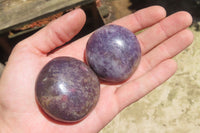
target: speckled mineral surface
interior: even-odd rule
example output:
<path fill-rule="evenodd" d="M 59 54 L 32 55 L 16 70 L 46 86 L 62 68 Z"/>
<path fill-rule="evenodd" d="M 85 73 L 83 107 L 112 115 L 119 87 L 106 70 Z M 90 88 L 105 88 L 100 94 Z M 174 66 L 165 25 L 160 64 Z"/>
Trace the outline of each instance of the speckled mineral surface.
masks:
<path fill-rule="evenodd" d="M 100 85 L 97 77 L 95 74 L 87 65 L 80 61 L 70 57 L 57 57 L 46 64 L 39 74 L 36 83 L 36 98 L 39 104 L 44 111 L 50 116 L 55 119 L 59 121 L 66 122 L 74 122 L 78 121 L 82 119 L 93 109 L 97 102 L 99 97 Z"/>
<path fill-rule="evenodd" d="M 117 82 L 121 82 L 129 78 L 133 73 L 137 67 L 139 63 L 141 55 L 141 51 L 139 43 L 136 37 L 132 32 L 125 28 L 117 25 L 107 25 L 95 31 L 89 39 L 86 48 L 86 60 L 90 67 L 92 68 L 99 78 L 105 81 L 117 83 Z"/>

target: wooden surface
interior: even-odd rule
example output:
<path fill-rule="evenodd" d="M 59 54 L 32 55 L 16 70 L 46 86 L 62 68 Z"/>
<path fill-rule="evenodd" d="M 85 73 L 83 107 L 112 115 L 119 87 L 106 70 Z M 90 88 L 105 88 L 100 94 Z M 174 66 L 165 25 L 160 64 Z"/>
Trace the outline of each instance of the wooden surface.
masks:
<path fill-rule="evenodd" d="M 84 5 L 92 2 L 96 0 L 0 0 L 0 33 L 10 29 L 11 28 L 24 24 L 45 16 L 45 15 L 49 15 L 60 11 L 69 9 L 73 8 L 77 6 Z"/>

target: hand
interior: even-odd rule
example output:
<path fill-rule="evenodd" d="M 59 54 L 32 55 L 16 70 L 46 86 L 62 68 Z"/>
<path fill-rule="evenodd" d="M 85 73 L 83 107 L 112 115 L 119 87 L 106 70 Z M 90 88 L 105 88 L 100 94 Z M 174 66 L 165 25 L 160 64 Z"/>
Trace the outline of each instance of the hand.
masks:
<path fill-rule="evenodd" d="M 127 106 L 141 98 L 168 79 L 175 73 L 177 66 L 175 62 L 172 58 L 192 43 L 193 37 L 192 33 L 187 28 L 192 22 L 191 16 L 186 12 L 178 12 L 166 18 L 166 12 L 162 7 L 154 6 L 135 12 L 135 13 L 120 19 L 113 22 L 115 24 L 123 26 L 130 29 L 133 33 L 148 27 L 147 29 L 137 35 L 138 38 L 141 45 L 142 57 L 139 67 L 131 78 L 126 82 L 119 85 L 111 85 L 101 84 L 100 98 L 97 105 L 91 113 L 83 120 L 78 123 L 72 124 L 59 123 L 50 119 L 39 109 L 35 99 L 34 87 L 37 75 L 44 65 L 53 58 L 60 56 L 71 56 L 83 61 L 84 55 L 84 51 L 89 35 L 62 47 L 60 46 L 71 39 L 80 31 L 84 24 L 86 18 L 84 13 L 81 9 L 77 9 L 67 14 L 52 22 L 35 34 L 16 45 L 11 54 L 0 81 L 0 129 L 3 132 L 28 133 L 43 133 L 48 132 L 57 133 L 73 133 L 84 132 L 88 133 L 93 132 L 98 132 L 107 124 L 122 110 Z M 55 50 L 53 49 L 60 47 L 59 49 Z"/>

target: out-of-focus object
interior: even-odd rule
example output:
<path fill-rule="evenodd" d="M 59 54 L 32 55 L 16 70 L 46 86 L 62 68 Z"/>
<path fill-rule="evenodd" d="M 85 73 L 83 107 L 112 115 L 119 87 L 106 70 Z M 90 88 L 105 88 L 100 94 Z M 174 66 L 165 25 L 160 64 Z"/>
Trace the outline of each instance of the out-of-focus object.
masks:
<path fill-rule="evenodd" d="M 115 20 L 125 16 L 132 13 L 132 12 L 134 12 L 127 7 L 131 6 L 131 1 L 127 0 L 98 0 L 96 1 L 97 5 L 97 9 L 98 9 L 103 21 L 104 21 L 105 24 L 109 23 Z"/>
<path fill-rule="evenodd" d="M 78 7 L 82 8 L 85 12 L 87 17 L 87 19 L 86 23 L 84 27 L 81 31 L 73 40 L 78 39 L 78 38 L 90 33 L 91 32 L 104 24 L 102 20 L 96 7 L 96 0 L 60 0 L 56 1 L 50 0 L 36 0 L 38 1 L 32 0 L 0 0 L 0 62 L 5 63 L 7 60 L 10 53 L 12 49 L 17 43 L 33 34 L 37 31 L 45 26 L 50 22 L 54 20 L 68 12 Z"/>
<path fill-rule="evenodd" d="M 22 26 L 24 26 L 24 24 L 27 24 L 37 20 L 51 15 L 56 13 L 74 8 L 78 6 L 80 6 L 88 4 L 95 1 L 96 0 L 56 0 L 58 1 L 50 0 L 11 0 L 13 1 L 7 0 L 0 0 L 0 33 L 7 31 L 12 28 Z"/>
<path fill-rule="evenodd" d="M 193 24 L 196 28 L 196 31 L 198 31 L 200 30 L 199 26 L 200 20 L 200 0 L 131 0 L 129 1 L 133 4 L 128 8 L 132 10 L 137 10 L 154 5 L 159 5 L 165 8 L 167 12 L 167 15 L 169 15 L 178 11 L 186 11 L 190 13 L 193 17 Z"/>

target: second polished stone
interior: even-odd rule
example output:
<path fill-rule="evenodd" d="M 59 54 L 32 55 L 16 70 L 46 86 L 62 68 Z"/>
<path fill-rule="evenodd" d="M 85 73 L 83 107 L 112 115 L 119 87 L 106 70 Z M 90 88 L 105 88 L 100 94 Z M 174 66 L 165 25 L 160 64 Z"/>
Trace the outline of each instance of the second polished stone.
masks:
<path fill-rule="evenodd" d="M 86 60 L 89 65 L 97 75 L 99 78 L 105 81 L 109 82 L 118 83 L 122 82 L 126 80 L 131 76 L 138 66 L 141 56 L 141 51 L 139 42 L 136 37 L 132 32 L 125 28 L 121 26 L 115 25 L 106 25 L 97 30 L 92 34 L 87 43 L 86 50 Z"/>

